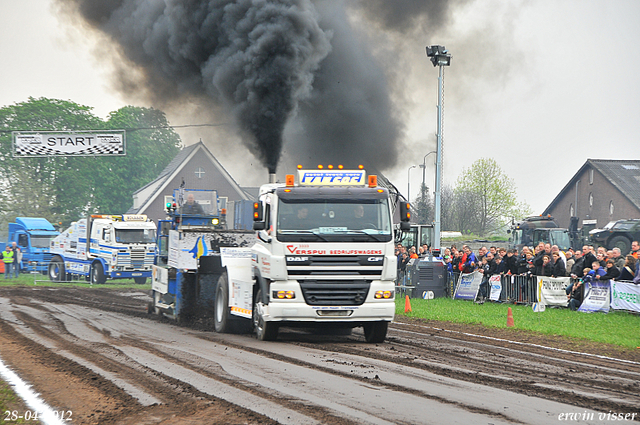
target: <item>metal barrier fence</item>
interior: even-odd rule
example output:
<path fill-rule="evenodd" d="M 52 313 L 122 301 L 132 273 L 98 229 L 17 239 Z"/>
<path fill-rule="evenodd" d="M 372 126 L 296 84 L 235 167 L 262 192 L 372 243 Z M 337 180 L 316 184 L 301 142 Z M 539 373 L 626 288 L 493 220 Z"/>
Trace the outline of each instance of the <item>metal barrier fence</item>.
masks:
<path fill-rule="evenodd" d="M 502 290 L 499 297 L 499 301 L 512 303 L 529 305 L 538 302 L 538 277 L 534 275 L 502 275 L 501 280 Z M 412 292 L 419 284 L 419 274 L 414 272 L 412 268 L 408 267 L 405 272 L 398 270 L 396 292 L 404 296 L 406 294 L 412 296 Z M 451 273 L 447 272 L 443 282 L 445 295 L 449 297 L 453 298 L 460 276 L 459 272 Z M 486 286 L 486 298 L 488 299 L 491 288 L 489 282 L 482 284 Z M 576 281 L 571 278 L 571 285 Z"/>

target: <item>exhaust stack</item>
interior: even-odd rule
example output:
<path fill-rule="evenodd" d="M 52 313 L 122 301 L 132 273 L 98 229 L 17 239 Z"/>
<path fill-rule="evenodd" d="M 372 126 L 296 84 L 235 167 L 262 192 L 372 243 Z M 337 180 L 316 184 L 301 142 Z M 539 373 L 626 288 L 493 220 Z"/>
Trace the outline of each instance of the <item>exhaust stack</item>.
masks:
<path fill-rule="evenodd" d="M 274 173 L 269 173 L 269 183 L 276 183 L 277 181 L 276 174 Z"/>

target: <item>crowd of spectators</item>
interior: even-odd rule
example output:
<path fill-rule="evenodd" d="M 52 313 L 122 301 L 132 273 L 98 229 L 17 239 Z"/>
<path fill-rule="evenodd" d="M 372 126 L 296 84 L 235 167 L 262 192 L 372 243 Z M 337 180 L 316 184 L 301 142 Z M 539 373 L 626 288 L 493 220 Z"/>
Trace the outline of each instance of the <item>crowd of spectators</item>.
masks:
<path fill-rule="evenodd" d="M 630 281 L 640 285 L 640 262 L 638 258 L 640 247 L 637 241 L 633 241 L 631 252 L 624 257 L 618 247 L 608 251 L 604 248 L 585 245 L 582 249 L 562 251 L 555 245 L 540 243 L 534 248 L 525 246 L 521 250 L 500 248 L 493 246 L 488 249 L 484 245 L 475 254 L 466 244 L 459 250 L 453 245 L 444 249 L 438 258 L 442 260 L 451 275 L 458 273 L 469 273 L 477 271 L 484 275 L 479 295 L 482 299 L 487 297 L 489 277 L 495 275 L 515 275 L 561 277 L 571 277 L 581 285 L 584 280 L 607 280 Z M 398 261 L 398 274 L 401 284 L 406 284 L 406 268 L 412 258 L 420 258 L 431 255 L 429 246 L 405 247 L 399 244 L 396 250 Z M 579 287 L 574 284 L 567 288 L 568 300 L 579 306 L 581 300 L 577 300 Z"/>

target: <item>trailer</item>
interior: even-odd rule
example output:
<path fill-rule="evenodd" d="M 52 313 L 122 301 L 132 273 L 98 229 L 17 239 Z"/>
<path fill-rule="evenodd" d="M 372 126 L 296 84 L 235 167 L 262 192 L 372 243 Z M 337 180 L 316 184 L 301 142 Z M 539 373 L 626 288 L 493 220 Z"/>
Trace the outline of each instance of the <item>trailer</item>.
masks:
<path fill-rule="evenodd" d="M 159 224 L 158 234 L 166 243 L 159 242 L 160 252 L 153 273 L 151 312 L 178 320 L 209 320 L 217 333 L 252 329 L 259 340 L 275 340 L 280 327 L 320 327 L 342 330 L 362 326 L 367 342 L 380 342 L 385 339 L 389 322 L 393 320 L 395 308 L 396 257 L 394 253 L 394 233 L 392 205 L 400 205 L 403 231 L 409 230 L 409 203 L 391 202 L 388 189 L 377 186 L 377 176 L 367 176 L 365 170 L 300 170 L 296 184 L 294 175 L 287 175 L 285 183 L 269 183 L 260 188 L 259 199 L 253 203 L 253 231 L 214 229 L 206 224 L 216 217 L 201 218 L 177 214 L 169 208 L 169 218 Z"/>

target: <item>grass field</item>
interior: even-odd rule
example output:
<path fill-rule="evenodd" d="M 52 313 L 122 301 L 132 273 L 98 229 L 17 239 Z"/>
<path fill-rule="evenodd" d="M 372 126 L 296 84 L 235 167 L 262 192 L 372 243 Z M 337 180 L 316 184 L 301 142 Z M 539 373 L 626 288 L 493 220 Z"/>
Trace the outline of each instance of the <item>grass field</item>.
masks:
<path fill-rule="evenodd" d="M 132 288 L 144 290 L 151 289 L 150 279 L 147 279 L 147 283 L 143 285 L 135 284 L 134 279 L 107 280 L 107 283 L 99 285 L 93 285 L 86 281 L 82 280 L 67 282 L 53 282 L 49 280 L 47 275 L 37 274 L 32 274 L 22 273 L 18 278 L 4 279 L 4 275 L 0 273 L 0 286 L 17 285 L 30 285 L 56 287 L 84 287 L 88 288 L 92 287 L 105 288 Z"/>
<path fill-rule="evenodd" d="M 404 314 L 405 299 L 399 296 L 396 300 L 396 314 L 409 317 L 440 321 L 482 325 L 488 327 L 507 328 L 507 310 L 511 306 L 515 325 L 514 329 L 526 330 L 546 335 L 560 335 L 622 346 L 628 348 L 640 347 L 640 316 L 625 312 L 613 311 L 607 314 L 599 313 L 586 313 L 574 312 L 564 308 L 548 308 L 543 312 L 534 312 L 530 306 L 488 302 L 480 305 L 469 301 L 455 300 L 447 298 L 440 298 L 429 300 L 419 299 L 410 299 L 412 311 Z"/>

